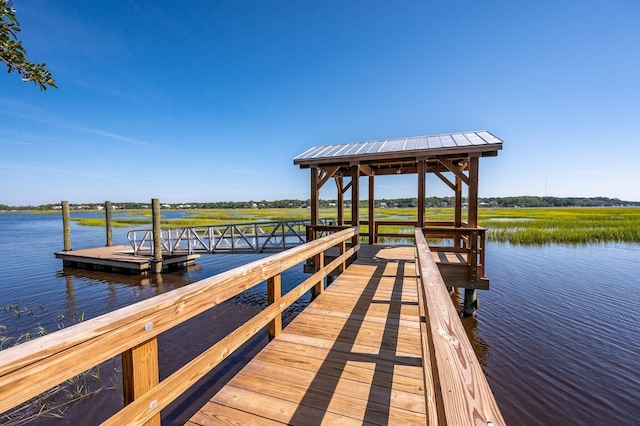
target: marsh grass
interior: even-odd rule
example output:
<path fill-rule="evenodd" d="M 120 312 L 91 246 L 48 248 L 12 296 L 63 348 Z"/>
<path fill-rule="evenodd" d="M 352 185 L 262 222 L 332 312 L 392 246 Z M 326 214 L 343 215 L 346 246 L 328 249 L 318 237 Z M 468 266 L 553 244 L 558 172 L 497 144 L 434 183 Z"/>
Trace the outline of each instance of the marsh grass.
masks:
<path fill-rule="evenodd" d="M 488 228 L 487 235 L 489 240 L 519 244 L 544 244 L 552 242 L 575 244 L 602 242 L 640 242 L 640 209 L 634 208 L 529 208 L 527 209 L 494 209 L 480 210 L 480 225 Z"/>
<path fill-rule="evenodd" d="M 533 244 L 560 243 L 577 244 L 599 242 L 640 242 L 640 208 L 595 208 L 479 208 L 479 225 L 487 228 L 487 239 L 491 241 L 508 242 L 516 244 Z M 186 227 L 262 221 L 305 220 L 310 219 L 310 209 L 211 209 L 209 210 L 195 210 L 180 218 L 162 220 L 162 227 Z M 415 208 L 376 209 L 376 220 L 416 221 L 417 213 Z M 136 212 L 134 217 L 121 217 L 113 219 L 113 227 L 151 227 L 151 217 Z M 426 210 L 425 217 L 427 221 L 453 221 L 453 208 L 435 208 Z M 104 226 L 104 220 L 99 218 L 74 218 L 79 224 L 89 226 Z M 324 218 L 336 218 L 336 209 L 321 209 L 320 216 Z M 412 230 L 383 227 L 379 228 L 382 233 L 399 232 L 411 234 Z M 350 220 L 350 209 L 345 208 L 345 220 Z M 367 232 L 366 225 L 361 232 Z"/>
<path fill-rule="evenodd" d="M 15 425 L 27 424 L 37 419 L 63 419 L 67 409 L 71 404 L 87 398 L 104 390 L 114 390 L 118 384 L 118 374 L 112 375 L 110 383 L 105 383 L 104 376 L 105 370 L 117 372 L 116 358 L 114 357 L 75 376 L 23 403 L 6 412 L 0 414 L 0 424 Z M 47 329 L 38 323 L 33 331 L 22 332 L 18 337 L 8 335 L 8 328 L 0 323 L 0 355 L 2 350 L 14 347 L 47 334 Z M 3 309 L 4 313 L 0 320 L 4 322 L 26 315 L 33 315 L 35 309 L 24 305 L 17 301 L 5 305 Z M 74 324 L 84 321 L 84 312 L 71 317 L 60 314 L 56 323 L 57 327 L 61 329 L 66 327 L 65 321 L 70 321 Z"/>

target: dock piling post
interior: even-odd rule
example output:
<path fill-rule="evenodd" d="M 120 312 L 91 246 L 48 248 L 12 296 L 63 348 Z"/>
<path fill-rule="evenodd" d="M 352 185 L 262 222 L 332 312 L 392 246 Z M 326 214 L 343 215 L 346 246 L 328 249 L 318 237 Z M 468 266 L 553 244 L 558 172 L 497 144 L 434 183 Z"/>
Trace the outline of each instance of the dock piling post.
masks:
<path fill-rule="evenodd" d="M 152 201 L 153 232 L 153 258 L 152 265 L 153 272 L 158 273 L 162 273 L 162 252 L 161 229 L 161 220 L 160 203 L 159 199 L 155 198 Z"/>
<path fill-rule="evenodd" d="M 477 289 L 465 289 L 464 293 L 463 316 L 466 317 L 473 315 L 479 307 L 479 301 L 477 298 Z"/>
<path fill-rule="evenodd" d="M 110 248 L 113 244 L 112 237 L 112 205 L 110 201 L 105 201 L 104 209 L 105 209 L 106 232 L 106 246 Z"/>
<path fill-rule="evenodd" d="M 64 242 L 64 247 L 63 251 L 71 251 L 70 223 L 69 201 L 61 201 L 62 211 L 63 224 Z"/>

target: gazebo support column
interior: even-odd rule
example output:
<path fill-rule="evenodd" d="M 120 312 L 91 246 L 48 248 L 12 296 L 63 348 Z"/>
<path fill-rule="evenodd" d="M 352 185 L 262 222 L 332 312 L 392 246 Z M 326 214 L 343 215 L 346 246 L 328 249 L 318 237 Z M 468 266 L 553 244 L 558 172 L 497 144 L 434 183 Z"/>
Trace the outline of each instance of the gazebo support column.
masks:
<path fill-rule="evenodd" d="M 311 171 L 311 186 L 310 190 L 311 224 L 313 226 L 319 225 L 319 188 L 318 181 L 319 177 L 318 172 L 318 168 L 312 166 Z"/>
<path fill-rule="evenodd" d="M 456 227 L 462 227 L 462 180 L 456 175 L 455 184 L 455 202 L 454 225 Z M 461 238 L 456 236 L 455 243 L 455 247 L 460 249 L 461 245 Z"/>
<path fill-rule="evenodd" d="M 351 220 L 352 226 L 359 226 L 359 166 L 353 166 L 352 169 L 351 192 L 352 200 L 352 205 Z"/>
<path fill-rule="evenodd" d="M 469 164 L 468 206 L 468 226 L 471 228 L 477 228 L 478 224 L 478 191 L 479 161 L 478 157 L 471 157 Z M 477 298 L 477 290 L 473 289 L 465 289 L 463 312 L 463 316 L 471 316 L 479 307 L 479 302 Z M 471 251 L 470 256 L 478 257 L 477 248 L 478 243 L 476 234 L 472 233 L 469 237 L 469 244 Z"/>
<path fill-rule="evenodd" d="M 370 174 L 368 181 L 368 212 L 369 244 L 373 244 L 377 243 L 377 236 L 375 230 L 374 207 L 375 203 L 374 190 L 374 174 Z"/>
<path fill-rule="evenodd" d="M 425 226 L 425 209 L 426 187 L 426 160 L 422 159 L 418 163 L 418 189 L 417 212 L 417 226 L 421 228 Z"/>
<path fill-rule="evenodd" d="M 343 183 L 344 179 L 340 176 L 338 177 L 334 177 L 337 188 L 337 226 L 344 226 L 344 192 Z"/>

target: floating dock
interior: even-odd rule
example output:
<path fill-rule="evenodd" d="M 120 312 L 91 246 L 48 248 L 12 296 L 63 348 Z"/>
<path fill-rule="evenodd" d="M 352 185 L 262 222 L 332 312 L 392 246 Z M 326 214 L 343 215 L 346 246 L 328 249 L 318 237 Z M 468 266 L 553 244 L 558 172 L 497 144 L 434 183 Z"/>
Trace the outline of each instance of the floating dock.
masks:
<path fill-rule="evenodd" d="M 94 270 L 101 270 L 109 272 L 114 272 L 138 274 L 147 272 L 151 270 L 153 263 L 153 256 L 135 255 L 131 246 L 123 245 L 113 246 L 75 250 L 56 252 L 54 257 L 63 260 L 63 266 Z M 163 268 L 168 269 L 173 269 L 185 267 L 193 264 L 200 254 L 186 254 L 182 255 L 174 255 L 164 256 L 162 260 Z"/>

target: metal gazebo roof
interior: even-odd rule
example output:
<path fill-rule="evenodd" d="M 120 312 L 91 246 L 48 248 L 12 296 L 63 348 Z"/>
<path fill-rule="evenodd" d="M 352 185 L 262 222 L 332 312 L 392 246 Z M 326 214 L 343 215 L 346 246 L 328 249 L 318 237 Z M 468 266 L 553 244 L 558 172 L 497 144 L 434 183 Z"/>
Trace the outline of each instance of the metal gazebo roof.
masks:
<path fill-rule="evenodd" d="M 394 161 L 413 160 L 428 157 L 449 157 L 466 156 L 473 154 L 483 157 L 497 155 L 497 151 L 502 149 L 502 141 L 486 130 L 426 136 L 422 136 L 361 142 L 315 146 L 302 153 L 294 158 L 293 163 L 303 168 L 327 165 L 347 164 L 353 162 L 368 164 L 381 164 Z"/>

